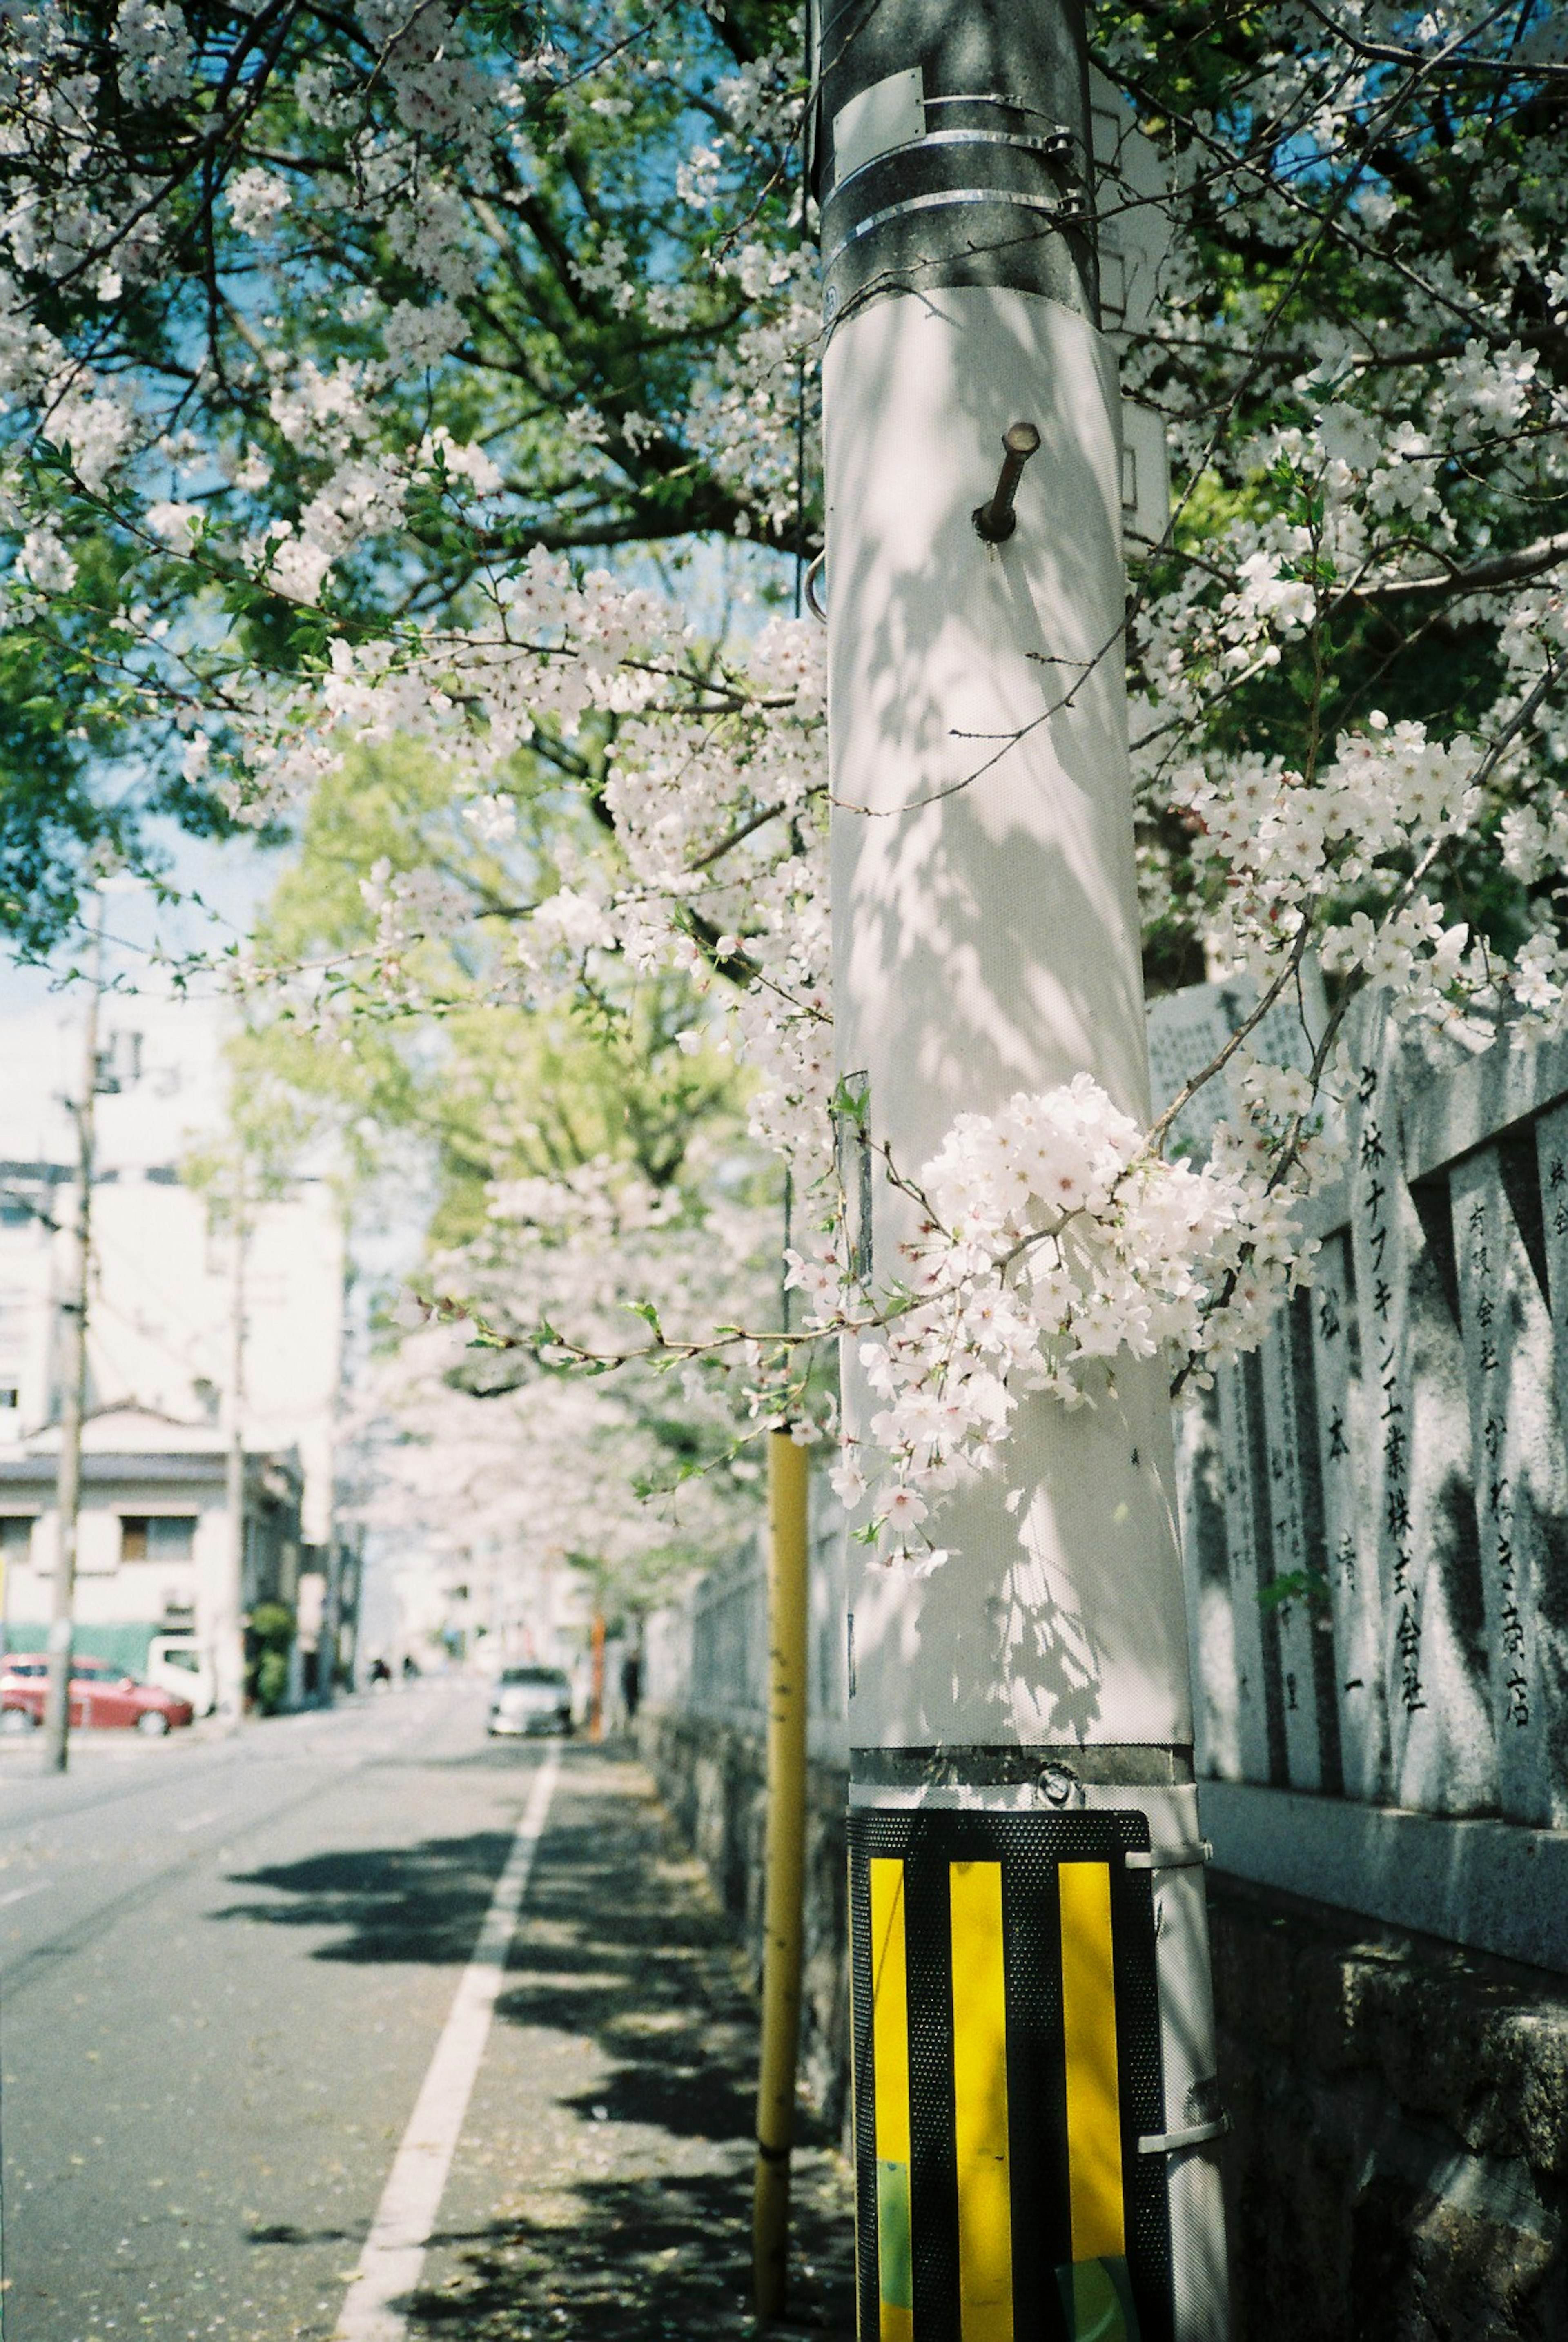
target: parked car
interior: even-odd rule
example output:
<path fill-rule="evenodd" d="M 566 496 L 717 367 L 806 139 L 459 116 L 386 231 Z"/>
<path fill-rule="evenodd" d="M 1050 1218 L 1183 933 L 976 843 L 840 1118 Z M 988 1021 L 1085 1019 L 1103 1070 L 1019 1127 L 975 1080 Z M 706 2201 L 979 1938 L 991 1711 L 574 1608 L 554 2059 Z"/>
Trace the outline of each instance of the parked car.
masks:
<path fill-rule="evenodd" d="M 491 1698 L 486 1730 L 493 1736 L 569 1735 L 573 1729 L 572 1693 L 569 1679 L 562 1669 L 540 1666 L 519 1666 L 503 1669 Z"/>
<path fill-rule="evenodd" d="M 149 1646 L 145 1673 L 145 1683 L 190 1703 L 198 1716 L 213 1712 L 216 1698 L 215 1676 L 210 1660 L 193 1636 L 155 1636 Z"/>
<path fill-rule="evenodd" d="M 69 1719 L 73 1726 L 135 1728 L 146 1736 L 162 1736 L 174 1728 L 192 1724 L 194 1712 L 190 1702 L 137 1678 L 109 1661 L 77 1656 L 73 1662 Z M 35 1730 L 43 1721 L 49 1663 L 45 1654 L 12 1654 L 0 1660 L 0 1732 L 14 1734 Z"/>

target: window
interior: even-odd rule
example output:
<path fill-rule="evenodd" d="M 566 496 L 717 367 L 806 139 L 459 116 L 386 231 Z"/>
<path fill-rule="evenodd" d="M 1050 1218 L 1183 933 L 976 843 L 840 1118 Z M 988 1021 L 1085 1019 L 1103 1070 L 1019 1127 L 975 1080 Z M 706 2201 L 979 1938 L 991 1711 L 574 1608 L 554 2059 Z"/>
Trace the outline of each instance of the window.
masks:
<path fill-rule="evenodd" d="M 161 1664 L 195 1675 L 199 1672 L 201 1664 L 199 1653 L 193 1648 L 175 1648 L 165 1647 L 161 1656 Z"/>
<path fill-rule="evenodd" d="M 143 1561 L 166 1562 L 189 1559 L 193 1554 L 195 1520 L 189 1516 L 124 1516 L 121 1519 L 121 1557 L 125 1562 Z"/>
<path fill-rule="evenodd" d="M 15 1410 L 19 1405 L 19 1391 L 16 1386 L 0 1385 L 0 1412 Z"/>
<path fill-rule="evenodd" d="M 30 1553 L 34 1516 L 14 1516 L 0 1517 L 0 1556 L 8 1562 L 26 1562 Z"/>

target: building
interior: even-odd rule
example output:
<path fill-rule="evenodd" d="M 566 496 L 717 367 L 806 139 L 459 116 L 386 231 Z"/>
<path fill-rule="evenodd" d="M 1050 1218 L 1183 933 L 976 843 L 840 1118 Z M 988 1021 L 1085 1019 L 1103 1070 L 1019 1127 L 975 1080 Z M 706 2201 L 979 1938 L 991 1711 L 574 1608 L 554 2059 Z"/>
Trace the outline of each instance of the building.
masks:
<path fill-rule="evenodd" d="M 177 1421 L 144 1408 L 120 1404 L 91 1415 L 84 1425 L 75 1608 L 77 1648 L 140 1672 L 155 1635 L 201 1635 L 205 1617 L 222 1604 L 230 1551 L 225 1486 L 228 1438 L 215 1425 Z M 56 1422 L 0 1451 L 0 1547 L 5 1558 L 5 1626 L 8 1648 L 41 1650 L 45 1646 L 59 1539 L 55 1492 L 61 1431 Z M 247 1613 L 265 1602 L 301 1607 L 302 1565 L 310 1556 L 301 1537 L 302 1472 L 294 1454 L 246 1453 L 242 1606 Z"/>
<path fill-rule="evenodd" d="M 311 1165 L 247 1209 L 237 1254 L 221 1173 L 204 1176 L 223 1142 L 225 1122 L 225 1013 L 219 1005 L 108 995 L 102 1001 L 88 1326 L 88 1380 L 77 1605 L 79 1647 L 138 1667 L 155 1634 L 208 1633 L 232 1546 L 225 1513 L 225 1465 L 233 1414 L 238 1316 L 239 1423 L 245 1456 L 245 1603 L 283 1602 L 298 1622 L 290 1686 L 295 1697 L 325 1690 L 352 1646 L 358 1567 L 335 1521 L 335 1429 L 342 1370 L 346 1253 L 343 1206 L 325 1162 Z M 79 1086 L 80 1005 L 71 1000 L 8 1026 L 0 1077 L 0 1548 L 7 1564 L 3 1616 L 11 1648 L 47 1632 L 61 1401 L 62 1326 L 75 1209 L 75 1136 L 66 1101 Z"/>

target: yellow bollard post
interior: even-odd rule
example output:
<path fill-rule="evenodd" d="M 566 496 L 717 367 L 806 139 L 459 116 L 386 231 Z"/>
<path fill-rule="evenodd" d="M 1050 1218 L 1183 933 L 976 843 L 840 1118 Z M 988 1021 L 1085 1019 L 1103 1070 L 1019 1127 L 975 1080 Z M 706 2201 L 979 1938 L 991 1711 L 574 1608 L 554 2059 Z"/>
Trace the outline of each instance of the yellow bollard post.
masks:
<path fill-rule="evenodd" d="M 605 1679 L 604 1662 L 605 1622 L 602 1612 L 595 1608 L 591 1624 L 591 1678 L 589 1720 L 589 1737 L 592 1742 L 599 1742 L 603 1738 Z"/>
<path fill-rule="evenodd" d="M 769 1634 L 770 1661 L 762 2035 L 754 2213 L 754 2291 L 758 2318 L 776 2317 L 784 2307 L 787 2281 L 790 2177 L 802 1980 L 807 1716 L 808 1461 L 805 1450 L 783 1430 L 769 1435 Z"/>

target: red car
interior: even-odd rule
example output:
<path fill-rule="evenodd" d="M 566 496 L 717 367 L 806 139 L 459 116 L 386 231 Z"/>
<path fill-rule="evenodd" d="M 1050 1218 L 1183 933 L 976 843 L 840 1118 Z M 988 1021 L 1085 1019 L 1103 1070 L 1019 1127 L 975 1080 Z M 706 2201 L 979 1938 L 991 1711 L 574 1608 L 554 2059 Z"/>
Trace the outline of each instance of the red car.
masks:
<path fill-rule="evenodd" d="M 191 1725 L 195 1712 L 190 1703 L 142 1682 L 108 1661 L 78 1656 L 73 1661 L 70 1708 L 71 1726 L 131 1727 L 148 1736 L 163 1736 L 172 1728 Z M 45 1654 L 14 1654 L 0 1659 L 0 1733 L 29 1733 L 42 1724 L 50 1661 Z"/>

